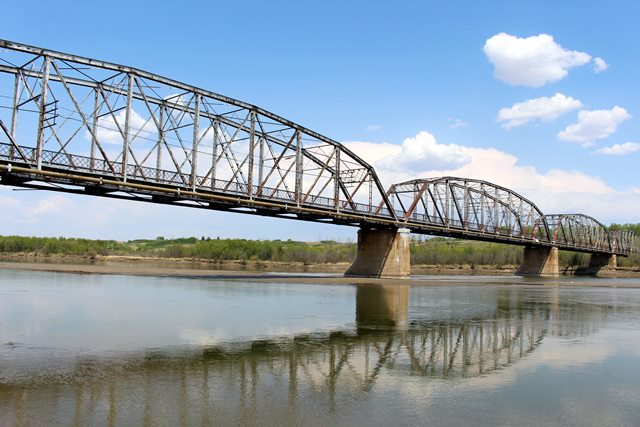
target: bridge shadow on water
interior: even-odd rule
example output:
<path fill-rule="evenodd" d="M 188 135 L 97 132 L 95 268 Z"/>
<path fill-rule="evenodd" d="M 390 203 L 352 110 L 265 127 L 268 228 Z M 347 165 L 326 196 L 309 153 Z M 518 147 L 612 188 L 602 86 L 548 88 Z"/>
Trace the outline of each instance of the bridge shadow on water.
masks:
<path fill-rule="evenodd" d="M 5 376 L 0 366 L 0 421 L 18 425 L 56 423 L 82 425 L 106 424 L 113 425 L 274 424 L 320 423 L 349 403 L 365 401 L 376 394 L 405 382 L 405 393 L 426 393 L 435 387 L 463 385 L 504 372 L 537 351 L 547 337 L 566 338 L 587 336 L 597 330 L 617 308 L 609 305 L 597 309 L 587 304 L 562 302 L 557 289 L 550 290 L 547 298 L 538 302 L 524 298 L 513 288 L 498 289 L 491 304 L 476 310 L 460 310 L 453 306 L 442 314 L 412 312 L 409 286 L 364 285 L 356 287 L 355 326 L 326 333 L 310 333 L 266 339 L 229 341 L 211 345 L 153 349 L 110 357 L 75 357 L 52 369 L 44 362 L 41 370 L 31 375 Z"/>

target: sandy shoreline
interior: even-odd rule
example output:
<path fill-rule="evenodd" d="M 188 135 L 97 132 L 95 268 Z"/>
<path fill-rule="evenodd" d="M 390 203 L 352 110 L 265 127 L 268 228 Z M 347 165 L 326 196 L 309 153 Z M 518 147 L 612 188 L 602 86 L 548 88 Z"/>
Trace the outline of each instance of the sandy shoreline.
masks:
<path fill-rule="evenodd" d="M 22 259 L 18 261 L 4 259 L 0 260 L 0 269 L 83 274 L 99 274 L 187 278 L 232 281 L 245 281 L 271 283 L 340 284 L 351 285 L 372 284 L 385 285 L 437 286 L 468 285 L 526 285 L 606 287 L 640 288 L 640 276 L 634 271 L 607 271 L 603 277 L 594 278 L 588 277 L 562 276 L 558 279 L 528 278 L 513 275 L 513 268 L 493 269 L 444 268 L 440 266 L 435 266 L 424 273 L 419 269 L 412 273 L 419 276 L 405 279 L 347 278 L 341 276 L 346 266 L 336 266 L 328 271 L 319 271 L 312 269 L 305 271 L 293 271 L 271 272 L 278 268 L 266 272 L 264 267 L 279 267 L 268 263 L 257 262 L 261 265 L 251 271 L 252 265 L 232 263 L 210 264 L 212 263 L 175 262 L 163 259 L 141 259 L 129 257 L 90 262 L 84 258 L 73 258 L 40 260 Z M 636 278 L 639 280 L 626 280 L 621 283 L 620 278 L 628 279 Z"/>

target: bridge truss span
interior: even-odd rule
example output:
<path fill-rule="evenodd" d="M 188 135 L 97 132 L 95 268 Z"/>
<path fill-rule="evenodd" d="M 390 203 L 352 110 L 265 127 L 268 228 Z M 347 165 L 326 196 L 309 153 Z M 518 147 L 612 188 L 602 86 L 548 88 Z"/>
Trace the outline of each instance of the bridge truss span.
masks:
<path fill-rule="evenodd" d="M 610 232 L 610 238 L 615 252 L 625 254 L 640 253 L 640 239 L 633 231 L 629 230 L 615 230 Z"/>
<path fill-rule="evenodd" d="M 106 177 L 124 183 L 143 183 L 198 192 L 238 196 L 249 201 L 265 200 L 281 207 L 308 207 L 337 219 L 339 212 L 372 217 L 373 207 L 382 205 L 375 216 L 394 220 L 394 214 L 381 184 L 372 167 L 340 143 L 253 105 L 133 68 L 0 40 L 0 119 L 0 156 L 5 160 L 37 170 L 62 170 L 81 175 Z"/>
<path fill-rule="evenodd" d="M 604 225 L 592 217 L 582 214 L 552 214 L 544 216 L 550 229 L 552 236 L 552 241 L 557 244 L 568 245 L 577 248 L 587 248 L 605 253 L 615 252 L 620 244 L 620 248 L 626 245 L 625 238 L 630 237 L 626 235 L 617 241 L 611 235 Z"/>
<path fill-rule="evenodd" d="M 387 194 L 402 220 L 407 223 L 427 223 L 441 226 L 446 229 L 459 230 L 489 235 L 489 239 L 504 238 L 535 242 L 550 242 L 550 234 L 542 212 L 532 202 L 511 190 L 482 180 L 453 177 L 439 177 L 441 178 L 419 179 L 396 184 L 390 187 Z"/>
<path fill-rule="evenodd" d="M 546 215 L 531 201 L 510 189 L 482 180 L 448 176 L 435 178 L 417 179 L 393 185 L 386 191 L 399 220 L 415 232 L 421 233 L 420 224 L 428 224 L 439 227 L 442 235 L 461 236 L 475 239 L 535 246 L 557 247 L 562 249 L 582 252 L 627 255 L 638 250 L 639 244 L 637 237 L 632 231 L 609 232 L 604 225 L 592 217 L 581 214 L 560 214 Z"/>

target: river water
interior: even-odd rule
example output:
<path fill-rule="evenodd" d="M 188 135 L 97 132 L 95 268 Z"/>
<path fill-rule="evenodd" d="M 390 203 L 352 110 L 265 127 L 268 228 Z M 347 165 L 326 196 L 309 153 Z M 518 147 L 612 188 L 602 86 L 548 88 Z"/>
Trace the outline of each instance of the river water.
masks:
<path fill-rule="evenodd" d="M 468 285 L 447 285 L 431 286 L 333 285 L 330 279 L 324 284 L 286 283 L 274 280 L 257 283 L 249 277 L 232 281 L 215 278 L 164 278 L 0 270 L 0 425 L 130 425 L 134 426 L 251 425 L 437 425 L 510 426 L 519 425 L 640 426 L 640 289 L 561 286 L 522 283 L 506 284 L 499 278 L 469 278 Z M 640 283 L 640 279 L 608 279 L 607 283 Z"/>

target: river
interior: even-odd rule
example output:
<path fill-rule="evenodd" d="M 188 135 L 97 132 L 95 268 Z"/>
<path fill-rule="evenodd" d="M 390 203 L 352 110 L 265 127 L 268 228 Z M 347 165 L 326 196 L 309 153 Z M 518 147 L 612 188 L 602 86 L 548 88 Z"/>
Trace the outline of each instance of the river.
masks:
<path fill-rule="evenodd" d="M 192 278 L 60 273 L 35 271 L 0 270 L 0 425 L 127 425 L 138 426 L 247 425 L 440 425 L 507 426 L 520 425 L 631 426 L 640 424 L 640 289 L 619 286 L 640 285 L 640 279 L 607 279 L 608 287 L 572 286 L 570 278 L 532 284 L 528 281 L 495 277 L 456 277 L 451 286 L 440 276 L 438 286 L 403 284 L 334 285 L 330 276 L 322 283 L 306 283 L 305 275 L 256 282 L 249 276 L 226 280 L 213 276 Z"/>

